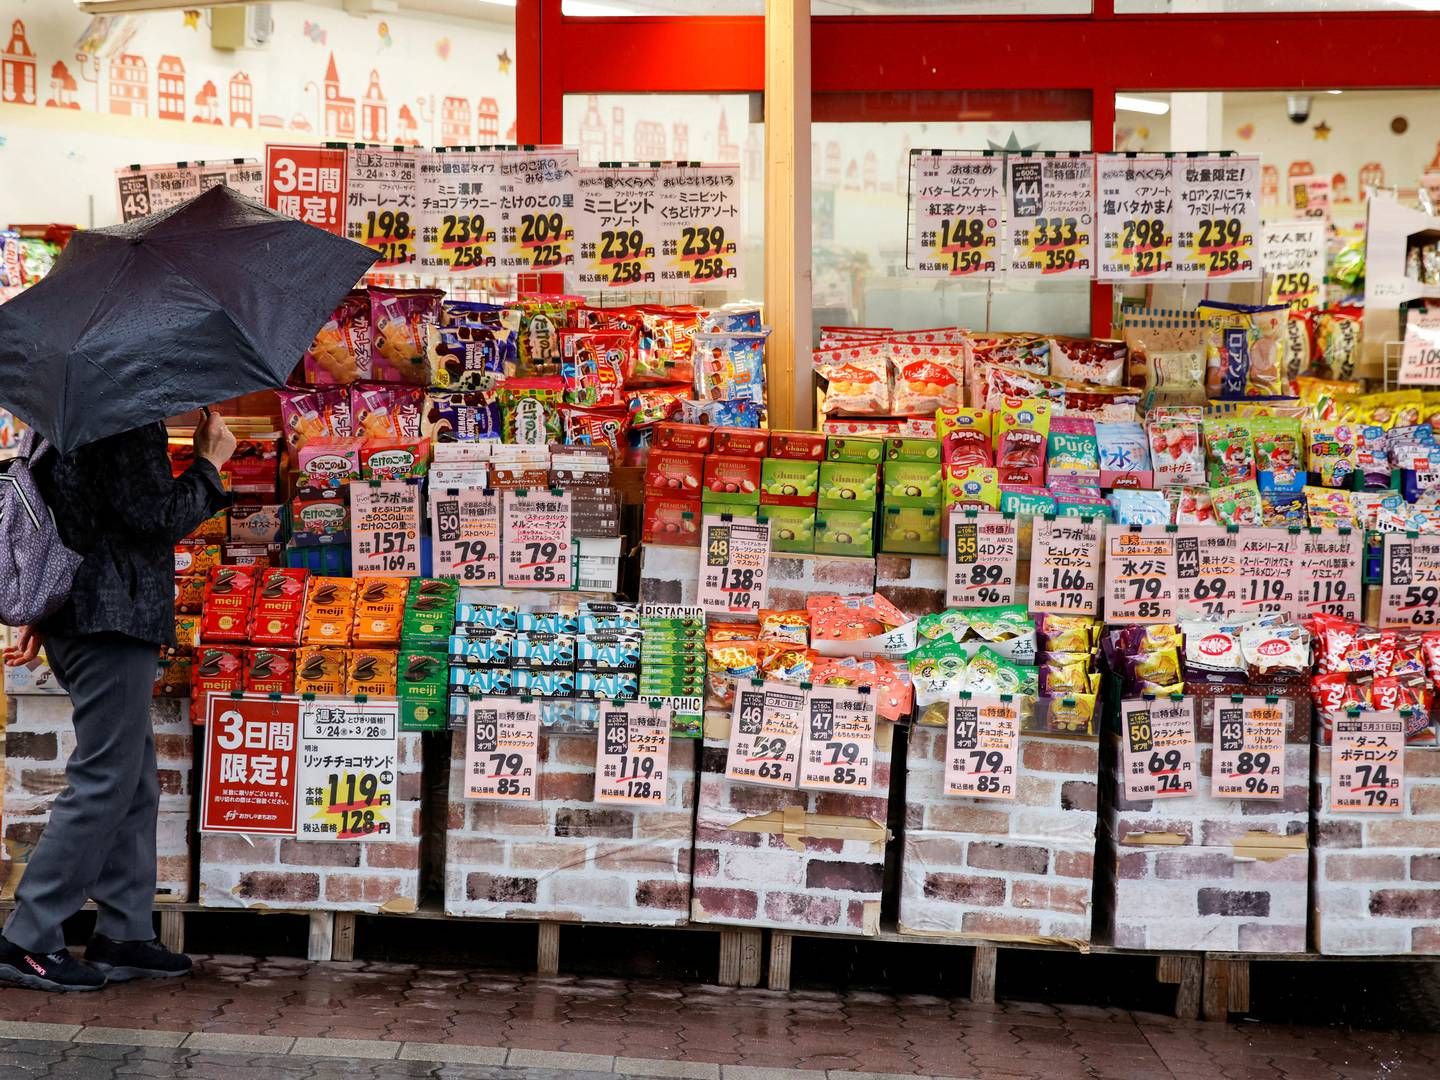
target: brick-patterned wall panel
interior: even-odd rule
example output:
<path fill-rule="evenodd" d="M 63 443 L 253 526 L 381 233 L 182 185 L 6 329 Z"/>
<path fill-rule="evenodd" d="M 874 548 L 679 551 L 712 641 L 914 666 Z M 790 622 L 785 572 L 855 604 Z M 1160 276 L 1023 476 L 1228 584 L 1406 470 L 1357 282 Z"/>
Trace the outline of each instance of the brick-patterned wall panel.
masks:
<path fill-rule="evenodd" d="M 369 913 L 413 911 L 418 906 L 420 887 L 421 801 L 421 739 L 419 733 L 402 733 L 399 737 L 395 839 L 386 841 L 308 841 L 261 835 L 206 834 L 201 836 L 200 903 L 205 907 L 338 910 Z"/>
<path fill-rule="evenodd" d="M 594 802 L 596 736 L 541 736 L 539 798 L 535 803 L 464 799 L 464 734 L 456 733 L 453 744 L 445 850 L 445 910 L 449 915 L 649 925 L 684 924 L 689 910 L 695 797 L 695 740 L 672 741 L 665 806 L 635 807 Z"/>
<path fill-rule="evenodd" d="M 945 729 L 915 726 L 911 729 L 906 778 L 906 830 L 903 848 L 899 923 L 905 932 L 954 936 L 1039 936 L 1089 942 L 1095 845 L 1098 750 L 1095 744 L 1076 740 L 1021 734 L 1019 788 L 1015 801 L 954 798 L 943 795 Z"/>
<path fill-rule="evenodd" d="M 10 898 L 46 822 L 54 799 L 66 786 L 64 768 L 75 744 L 69 696 L 34 695 L 14 698 L 13 716 L 5 731 L 5 771 L 3 817 L 4 846 L 8 859 L 7 878 L 0 890 L 0 898 Z M 190 844 L 192 749 L 192 728 L 180 702 L 156 700 L 151 709 L 161 793 L 157 838 L 158 873 L 157 896 L 165 900 L 189 900 L 192 852 Z"/>
<path fill-rule="evenodd" d="M 1198 756 L 1198 776 L 1194 795 L 1148 802 L 1127 800 L 1119 770 L 1119 742 L 1112 738 L 1106 744 L 1107 811 L 1098 850 L 1097 899 L 1104 936 L 1121 948 L 1304 953 L 1307 921 L 1309 746 L 1293 742 L 1286 746 L 1284 792 L 1280 801 L 1217 799 L 1210 796 L 1210 747 L 1202 743 Z"/>
<path fill-rule="evenodd" d="M 884 840 L 890 788 L 890 726 L 882 723 L 877 741 L 873 793 L 863 796 L 779 789 L 726 781 L 727 745 L 708 738 L 703 748 L 695 842 L 692 918 L 696 922 L 829 931 L 842 934 L 873 935 L 878 932 L 884 865 Z M 735 828 L 746 820 L 788 810 L 845 819 L 877 840 L 792 835 L 793 847 L 781 833 Z"/>
<path fill-rule="evenodd" d="M 876 564 L 874 559 L 834 556 L 771 554 L 769 566 L 768 606 L 777 609 L 802 609 L 811 594 L 868 595 L 875 592 Z M 646 603 L 695 605 L 697 597 L 700 553 L 698 548 L 646 544 L 642 550 L 641 576 L 639 598 Z"/>
<path fill-rule="evenodd" d="M 1405 762 L 1405 800 L 1402 814 L 1339 814 L 1330 810 L 1331 748 L 1318 746 L 1315 751 L 1314 810 L 1317 842 L 1313 871 L 1315 946 L 1320 952 L 1333 955 L 1440 954 L 1440 749 L 1407 748 Z"/>

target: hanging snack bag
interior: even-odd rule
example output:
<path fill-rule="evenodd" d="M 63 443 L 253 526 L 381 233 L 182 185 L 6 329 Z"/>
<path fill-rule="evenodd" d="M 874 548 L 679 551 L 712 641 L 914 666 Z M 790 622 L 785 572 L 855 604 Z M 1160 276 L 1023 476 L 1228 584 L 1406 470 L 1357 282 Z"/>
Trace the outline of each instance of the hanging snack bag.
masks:
<path fill-rule="evenodd" d="M 345 385 L 371 377 L 370 304 L 368 293 L 362 289 L 349 293 L 317 333 L 313 342 L 304 355 L 305 382 L 312 386 Z"/>
<path fill-rule="evenodd" d="M 433 289 L 398 290 L 378 288 L 370 289 L 372 378 L 380 382 L 398 382 L 424 387 L 430 380 L 428 349 L 429 328 L 438 325 L 442 291 Z"/>
<path fill-rule="evenodd" d="M 558 331 L 567 322 L 569 306 L 563 302 L 551 300 L 547 301 L 527 301 L 522 305 L 518 333 L 518 345 L 517 374 L 528 377 L 560 374 L 561 353 Z"/>
<path fill-rule="evenodd" d="M 626 404 L 631 420 L 632 429 L 647 428 L 671 419 L 679 414 L 682 402 L 693 400 L 693 390 L 687 386 L 655 386 L 632 389 L 626 392 Z"/>
<path fill-rule="evenodd" d="M 1053 481 L 1058 478 L 1078 478 L 1098 481 L 1100 474 L 1099 450 L 1095 422 L 1087 417 L 1062 416 L 1051 419 L 1047 444 L 1046 463 L 1046 480 Z"/>
<path fill-rule="evenodd" d="M 712 401 L 746 400 L 759 404 L 764 404 L 764 355 L 766 334 L 754 332 L 738 333 L 700 333 L 695 336 L 692 357 L 695 366 L 698 397 Z"/>
<path fill-rule="evenodd" d="M 1318 312 L 1314 317 L 1316 366 L 1324 376 L 1332 379 L 1347 380 L 1354 378 L 1361 358 L 1363 309 L 1355 307 L 1338 307 Z"/>
<path fill-rule="evenodd" d="M 350 391 L 342 387 L 330 389 L 306 391 L 296 390 L 282 390 L 276 392 L 280 407 L 282 427 L 286 444 L 291 450 L 297 451 L 312 440 L 349 436 L 352 424 L 350 398 Z"/>
<path fill-rule="evenodd" d="M 1125 342 L 1121 340 L 1062 337 L 1050 338 L 1050 374 L 1068 380 L 1106 386 L 1124 386 L 1127 369 L 1128 351 Z"/>
<path fill-rule="evenodd" d="M 435 388 L 456 391 L 491 391 L 504 377 L 503 351 L 497 331 L 488 327 L 467 322 L 449 328 L 433 326 L 428 329 L 427 345 L 430 368 Z"/>
<path fill-rule="evenodd" d="M 1354 426 L 1342 423 L 1313 422 L 1305 426 L 1304 432 L 1310 477 L 1318 481 L 1318 486 L 1329 488 L 1347 487 L 1354 472 L 1357 441 Z"/>
<path fill-rule="evenodd" d="M 699 308 L 640 307 L 641 324 L 639 346 L 632 380 L 636 385 L 654 382 L 685 382 L 693 384 L 694 372 L 692 360 L 693 338 L 699 327 Z"/>
<path fill-rule="evenodd" d="M 1206 300 L 1197 307 L 1197 314 L 1205 320 L 1206 392 L 1210 397 L 1230 400 L 1281 395 L 1284 390 L 1287 305 L 1243 305 Z"/>
<path fill-rule="evenodd" d="M 892 343 L 888 346 L 895 377 L 892 410 L 896 416 L 934 416 L 938 409 L 956 407 L 961 404 L 963 371 L 963 355 L 956 355 L 956 349 L 943 345 Z"/>
<path fill-rule="evenodd" d="M 1122 313 L 1122 336 L 1129 350 L 1127 384 L 1146 389 L 1152 403 L 1178 404 L 1203 404 L 1205 363 L 1204 324 L 1195 312 L 1173 309 L 1141 309 Z"/>
<path fill-rule="evenodd" d="M 1200 409 L 1156 409 L 1147 418 L 1146 427 L 1156 487 L 1164 487 L 1203 484 L 1205 480 L 1205 453 L 1202 441 L 1202 423 Z"/>
<path fill-rule="evenodd" d="M 468 442 L 480 439 L 499 439 L 501 432 L 501 406 L 489 394 L 477 391 L 454 393 L 431 393 L 427 395 L 422 426 L 422 435 L 433 442 Z"/>
<path fill-rule="evenodd" d="M 1256 475 L 1252 434 L 1248 422 L 1222 418 L 1205 421 L 1203 427 L 1208 463 L 1208 477 L 1211 488 L 1254 480 Z"/>
<path fill-rule="evenodd" d="M 503 442 L 513 444 L 539 445 L 564 442 L 564 425 L 561 408 L 564 395 L 564 381 L 558 376 L 508 379 L 499 389 L 497 395 L 501 409 Z"/>
<path fill-rule="evenodd" d="M 1307 480 L 1302 449 L 1300 423 L 1296 419 L 1284 417 L 1259 417 L 1249 421 L 1252 434 L 1258 485 L 1261 493 L 1300 493 Z"/>
<path fill-rule="evenodd" d="M 1100 462 L 1100 487 L 1107 488 L 1145 489 L 1153 486 L 1153 473 L 1145 431 L 1138 422 L 1122 423 L 1101 423 L 1096 425 Z"/>
<path fill-rule="evenodd" d="M 829 382 L 822 408 L 827 415 L 888 415 L 891 410 L 891 393 L 889 381 L 888 347 L 883 341 L 814 350 L 812 357 L 814 370 Z"/>
<path fill-rule="evenodd" d="M 1309 371 L 1313 362 L 1313 341 L 1310 311 L 1291 311 L 1287 317 L 1285 326 L 1286 334 L 1286 354 L 1285 379 L 1288 387 Z"/>
<path fill-rule="evenodd" d="M 352 435 L 362 438 L 393 438 L 420 439 L 425 395 L 422 387 L 385 386 L 373 384 L 356 384 L 350 390 L 350 403 Z"/>
<path fill-rule="evenodd" d="M 559 334 L 561 350 L 561 371 L 565 400 L 569 404 L 590 408 L 613 408 L 626 406 L 623 388 L 633 368 L 637 334 L 633 331 L 613 329 L 599 330 L 582 330 L 560 329 Z"/>
<path fill-rule="evenodd" d="M 1262 524 L 1263 512 L 1259 490 L 1254 480 L 1242 483 L 1222 486 L 1212 489 L 1211 496 L 1217 524 L 1243 526 L 1258 526 Z"/>
<path fill-rule="evenodd" d="M 629 413 L 624 409 L 587 409 L 570 405 L 561 405 L 561 412 L 565 427 L 565 442 L 570 445 L 603 447 L 607 450 L 613 463 L 618 464 L 622 460 L 628 437 L 630 422 Z"/>

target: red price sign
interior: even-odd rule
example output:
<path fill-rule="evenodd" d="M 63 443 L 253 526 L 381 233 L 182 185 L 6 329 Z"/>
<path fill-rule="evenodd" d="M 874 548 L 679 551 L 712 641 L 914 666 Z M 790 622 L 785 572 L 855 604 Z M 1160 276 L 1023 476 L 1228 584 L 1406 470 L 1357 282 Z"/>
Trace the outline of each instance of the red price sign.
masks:
<path fill-rule="evenodd" d="M 479 698 L 470 700 L 467 716 L 465 772 L 465 798 L 481 799 L 535 801 L 538 797 L 538 744 L 540 719 L 538 703 L 514 698 Z"/>
<path fill-rule="evenodd" d="M 1348 713 L 1334 718 L 1332 734 L 1330 787 L 1330 810 L 1337 812 L 1378 813 L 1402 813 L 1404 806 L 1404 780 L 1406 721 L 1398 711 Z"/>
<path fill-rule="evenodd" d="M 945 795 L 1014 801 L 1018 792 L 1018 741 L 1020 720 L 1018 703 L 1008 697 L 975 695 L 961 692 L 959 700 L 952 700 L 947 727 L 945 773 Z"/>
<path fill-rule="evenodd" d="M 207 705 L 205 770 L 203 776 L 201 832 L 214 832 L 295 835 L 297 826 L 297 752 L 301 705 L 298 697 L 274 701 L 264 694 L 237 699 L 223 694 L 210 694 Z"/>
<path fill-rule="evenodd" d="M 1211 797 L 1280 801 L 1284 794 L 1285 739 L 1290 703 L 1282 699 L 1251 697 L 1234 697 L 1215 702 L 1214 735 L 1211 784 Z"/>
<path fill-rule="evenodd" d="M 1194 700 L 1158 700 L 1134 699 L 1121 702 L 1122 767 L 1126 799 L 1138 801 L 1188 796 L 1194 794 L 1197 774 Z"/>
<path fill-rule="evenodd" d="M 266 145 L 264 200 L 269 208 L 338 235 L 345 235 L 345 198 L 347 187 L 347 159 L 345 150 L 293 145 Z"/>

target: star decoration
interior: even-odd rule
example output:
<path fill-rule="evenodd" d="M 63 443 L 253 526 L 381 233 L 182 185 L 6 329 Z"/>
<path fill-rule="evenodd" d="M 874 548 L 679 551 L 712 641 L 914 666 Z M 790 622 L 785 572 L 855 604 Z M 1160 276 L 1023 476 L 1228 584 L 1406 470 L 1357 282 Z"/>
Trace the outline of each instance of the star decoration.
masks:
<path fill-rule="evenodd" d="M 1332 130 L 1326 122 L 1323 120 L 1313 126 L 1314 136 L 1315 140 L 1327 141 L 1328 137 Z"/>
<path fill-rule="evenodd" d="M 1026 146 L 1022 146 L 1013 130 L 1004 144 L 997 143 L 992 140 L 987 139 L 987 148 L 992 151 L 1003 152 L 1020 152 L 1037 150 L 1039 146 L 1039 142 Z"/>
<path fill-rule="evenodd" d="M 198 29 L 201 12 L 197 9 L 185 9 L 183 12 L 183 24 L 185 28 L 194 29 Z"/>
<path fill-rule="evenodd" d="M 500 74 L 508 74 L 512 63 L 512 60 L 508 53 L 508 48 L 502 50 L 497 56 L 498 69 Z"/>

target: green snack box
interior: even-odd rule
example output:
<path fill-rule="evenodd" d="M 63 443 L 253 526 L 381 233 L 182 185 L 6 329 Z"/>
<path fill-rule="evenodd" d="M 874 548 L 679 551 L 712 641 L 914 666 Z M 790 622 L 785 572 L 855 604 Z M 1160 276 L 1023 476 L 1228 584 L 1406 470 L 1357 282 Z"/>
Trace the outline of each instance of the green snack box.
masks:
<path fill-rule="evenodd" d="M 401 710 L 401 731 L 425 731 L 444 730 L 447 726 L 448 682 L 449 676 L 448 657 L 443 653 L 421 650 L 403 649 L 398 658 L 397 687 Z"/>
<path fill-rule="evenodd" d="M 839 509 L 825 509 L 817 511 L 815 527 L 814 552 L 818 554 L 870 557 L 875 553 L 874 513 L 869 510 Z"/>
<path fill-rule="evenodd" d="M 884 504 L 887 509 L 900 507 L 923 508 L 936 508 L 941 504 L 942 468 L 940 464 L 902 460 L 886 462 L 884 470 Z"/>
<path fill-rule="evenodd" d="M 942 461 L 941 444 L 940 440 L 909 437 L 889 437 L 884 440 L 885 450 L 885 458 L 886 462 L 901 461 L 927 462 L 937 464 Z"/>
<path fill-rule="evenodd" d="M 772 458 L 765 458 L 762 465 L 761 504 L 800 507 L 812 507 L 816 504 L 819 467 L 819 462 Z"/>
<path fill-rule="evenodd" d="M 859 510 L 872 511 L 875 505 L 879 482 L 879 472 L 874 464 L 843 461 L 826 461 L 820 465 L 817 498 L 817 507 L 852 511 Z"/>
<path fill-rule="evenodd" d="M 445 649 L 455 622 L 456 605 L 459 597 L 459 582 L 449 579 L 413 579 L 408 586 L 402 622 L 401 641 L 406 647 Z"/>
<path fill-rule="evenodd" d="M 887 506 L 882 513 L 881 551 L 899 553 L 939 554 L 941 550 L 942 532 L 942 516 L 939 509 Z"/>
<path fill-rule="evenodd" d="M 846 461 L 877 464 L 883 459 L 884 445 L 879 439 L 868 438 L 830 437 L 827 442 L 827 459 L 833 461 Z"/>
<path fill-rule="evenodd" d="M 768 521 L 771 531 L 771 550 L 779 552 L 797 552 L 808 553 L 813 551 L 816 513 L 811 506 L 761 506 L 761 521 Z"/>

